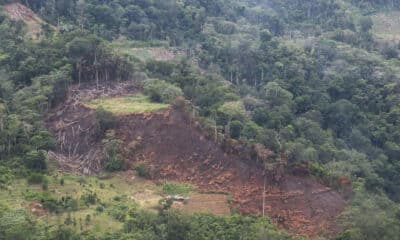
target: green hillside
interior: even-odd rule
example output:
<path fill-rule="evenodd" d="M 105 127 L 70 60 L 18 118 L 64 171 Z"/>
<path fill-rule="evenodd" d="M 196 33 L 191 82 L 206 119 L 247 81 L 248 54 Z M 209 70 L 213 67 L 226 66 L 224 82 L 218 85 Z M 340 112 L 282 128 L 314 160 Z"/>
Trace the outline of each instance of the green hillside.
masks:
<path fill-rule="evenodd" d="M 400 234 L 400 2 L 396 0 L 121 0 L 48 1 L 40 0 L 12 1 L 0 0 L 0 239 L 280 239 L 298 239 L 319 237 L 323 239 L 352 240 L 398 239 Z M 235 197 L 225 193 L 232 215 L 217 216 L 212 214 L 180 211 L 162 192 L 160 184 L 152 180 L 151 155 L 137 159 L 139 164 L 128 161 L 129 152 L 140 148 L 140 138 L 127 143 L 115 136 L 115 128 L 123 128 L 129 121 L 121 113 L 142 114 L 144 119 L 153 117 L 152 113 L 165 110 L 172 106 L 187 111 L 190 127 L 210 132 L 206 137 L 216 140 L 215 146 L 240 157 L 249 151 L 255 166 L 266 175 L 275 174 L 275 166 L 284 165 L 283 175 L 301 175 L 332 188 L 346 199 L 346 209 L 335 219 L 323 219 L 335 225 L 334 235 L 302 230 L 306 220 L 299 219 L 289 227 L 277 216 L 259 216 L 247 215 L 235 208 Z M 88 139 L 76 139 L 76 143 L 93 142 L 93 155 L 79 155 L 80 145 L 68 150 L 60 143 L 69 133 L 61 135 L 49 126 L 52 119 L 62 116 L 55 128 L 61 131 L 69 124 L 88 132 Z M 126 196 L 137 187 L 154 197 L 148 206 Z M 139 180 L 127 186 L 120 176 L 134 169 Z M 102 171 L 92 171 L 97 177 L 84 175 L 93 164 Z M 52 154 L 65 161 L 62 167 L 56 164 Z M 261 157 L 257 149 L 260 145 L 268 157 Z M 81 118 L 68 111 L 77 111 L 83 119 L 81 123 L 74 121 Z M 102 182 L 101 176 L 117 175 Z M 40 214 L 32 214 L 32 206 L 37 207 Z M 149 181 L 149 186 L 141 186 L 142 181 Z M 172 122 L 176 116 L 165 114 Z M 170 121 L 162 126 L 168 129 Z"/>

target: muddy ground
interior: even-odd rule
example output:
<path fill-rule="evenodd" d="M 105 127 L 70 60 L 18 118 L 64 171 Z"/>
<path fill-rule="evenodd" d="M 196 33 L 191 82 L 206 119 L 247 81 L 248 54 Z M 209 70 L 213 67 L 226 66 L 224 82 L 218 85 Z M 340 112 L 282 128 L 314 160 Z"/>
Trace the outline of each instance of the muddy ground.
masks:
<path fill-rule="evenodd" d="M 150 165 L 151 175 L 154 181 L 170 180 L 190 183 L 196 185 L 202 192 L 222 192 L 230 194 L 233 198 L 232 203 L 241 213 L 262 215 L 264 177 L 262 169 L 256 162 L 248 158 L 246 154 L 238 153 L 234 154 L 225 152 L 222 148 L 211 139 L 204 136 L 182 110 L 172 107 L 167 110 L 151 113 L 119 116 L 117 125 L 115 129 L 116 135 L 123 143 L 123 154 L 128 163 L 145 162 Z M 343 210 L 346 204 L 342 196 L 333 190 L 306 176 L 298 176 L 286 174 L 279 185 L 267 182 L 265 197 L 265 210 L 269 217 L 280 227 L 285 229 L 291 233 L 310 237 L 323 236 L 332 236 L 340 230 L 336 223 L 336 218 Z M 47 125 L 58 141 L 59 150 L 51 155 L 57 159 L 64 170 L 81 172 L 87 174 L 93 174 L 102 170 L 102 147 L 100 141 L 94 134 L 94 111 L 86 107 L 74 98 L 75 100 L 67 100 L 65 104 L 56 109 L 54 113 L 48 117 Z"/>

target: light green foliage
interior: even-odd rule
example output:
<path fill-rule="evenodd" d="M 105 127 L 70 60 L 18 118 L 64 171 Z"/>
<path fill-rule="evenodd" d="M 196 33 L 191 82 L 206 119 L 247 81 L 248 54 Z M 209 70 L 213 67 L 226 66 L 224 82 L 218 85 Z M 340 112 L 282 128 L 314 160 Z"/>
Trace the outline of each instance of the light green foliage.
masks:
<path fill-rule="evenodd" d="M 164 182 L 163 185 L 163 191 L 165 194 L 174 195 L 182 195 L 190 193 L 193 189 L 193 186 L 192 186 L 188 184 L 182 183 L 168 182 Z"/>
<path fill-rule="evenodd" d="M 275 82 L 270 82 L 265 86 L 265 90 L 266 98 L 273 106 L 289 105 L 292 103 L 293 95 L 288 91 L 279 86 L 279 84 Z"/>
<path fill-rule="evenodd" d="M 166 103 L 168 104 L 173 103 L 176 97 L 181 96 L 183 95 L 182 91 L 180 88 L 161 80 L 151 79 L 153 80 L 147 80 L 144 84 L 144 92 L 148 95 L 149 95 L 151 100 L 160 103 Z M 164 106 L 166 105 L 162 105 L 160 106 Z"/>
<path fill-rule="evenodd" d="M 240 101 L 237 101 L 233 102 L 227 102 L 222 105 L 217 109 L 218 113 L 221 117 L 222 118 L 226 119 L 229 122 L 233 120 L 243 120 L 246 118 L 246 114 L 244 106 L 242 102 Z"/>
<path fill-rule="evenodd" d="M 121 144 L 121 140 L 120 140 L 115 137 L 115 133 L 111 130 L 106 133 L 106 134 L 105 138 L 102 143 L 103 143 L 105 150 L 105 169 L 108 171 L 117 171 L 122 170 L 124 166 L 124 162 L 121 158 L 120 151 Z"/>
<path fill-rule="evenodd" d="M 3 166 L 0 166 L 0 189 L 5 187 L 12 181 L 14 177 L 11 171 L 12 170 L 8 168 Z"/>
<path fill-rule="evenodd" d="M 169 107 L 167 104 L 159 103 L 155 103 L 150 101 L 150 97 L 143 95 L 139 94 L 137 95 L 129 96 L 125 97 L 105 98 L 99 98 L 92 100 L 86 102 L 85 104 L 92 108 L 99 109 L 100 107 L 106 111 L 116 114 L 123 114 L 142 113 L 155 111 Z"/>

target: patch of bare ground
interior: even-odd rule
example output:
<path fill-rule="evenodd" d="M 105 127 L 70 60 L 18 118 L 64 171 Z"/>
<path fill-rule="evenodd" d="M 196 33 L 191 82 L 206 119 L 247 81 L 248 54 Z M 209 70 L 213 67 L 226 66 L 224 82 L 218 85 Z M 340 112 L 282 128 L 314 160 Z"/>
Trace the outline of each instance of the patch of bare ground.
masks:
<path fill-rule="evenodd" d="M 221 216 L 228 215 L 231 213 L 230 207 L 228 203 L 228 196 L 221 194 L 215 194 L 198 193 L 189 195 L 189 200 L 182 202 L 174 201 L 173 207 L 181 210 L 188 213 L 210 213 Z"/>
<path fill-rule="evenodd" d="M 374 23 L 373 30 L 377 37 L 384 40 L 394 41 L 395 42 L 400 41 L 400 11 L 390 11 L 386 12 L 381 12 L 374 15 L 372 17 Z"/>
<path fill-rule="evenodd" d="M 15 21 L 21 21 L 25 23 L 27 27 L 27 37 L 31 38 L 32 39 L 39 39 L 42 34 L 42 24 L 46 23 L 37 15 L 30 9 L 22 4 L 14 2 L 15 3 L 4 4 L 3 9 L 7 16 L 11 19 Z"/>
<path fill-rule="evenodd" d="M 261 215 L 263 202 L 263 182 L 264 176 L 260 166 L 240 152 L 245 149 L 238 149 L 230 153 L 226 152 L 213 141 L 205 137 L 185 116 L 180 110 L 172 108 L 167 111 L 149 114 L 131 115 L 121 117 L 117 131 L 117 135 L 126 145 L 125 149 L 129 148 L 129 143 L 134 142 L 140 139 L 140 145 L 133 151 L 127 151 L 124 156 L 132 162 L 141 161 L 146 161 L 151 165 L 152 177 L 156 180 L 171 180 L 191 183 L 206 191 L 225 192 L 233 195 L 233 205 L 238 207 L 243 214 L 254 214 Z M 341 195 L 333 190 L 308 177 L 302 176 L 295 176 L 286 174 L 279 185 L 269 182 L 266 189 L 265 204 L 266 212 L 276 224 L 292 233 L 311 237 L 320 236 L 332 236 L 340 230 L 336 224 L 336 218 L 343 210 L 346 204 Z"/>
<path fill-rule="evenodd" d="M 43 216 L 47 214 L 48 213 L 47 211 L 40 202 L 36 201 L 34 201 L 29 204 L 30 213 L 32 213 L 34 215 L 39 216 Z"/>
<path fill-rule="evenodd" d="M 152 59 L 158 61 L 172 61 L 179 57 L 183 57 L 185 53 L 181 50 L 169 48 L 161 47 L 150 47 L 148 48 L 132 48 L 131 51 L 138 56 L 144 59 L 145 61 L 148 57 L 148 59 Z"/>
<path fill-rule="evenodd" d="M 263 167 L 258 164 L 250 157 L 249 150 L 240 144 L 223 148 L 205 135 L 188 116 L 184 111 L 175 107 L 166 110 L 152 113 L 119 115 L 115 131 L 117 136 L 123 143 L 123 156 L 129 163 L 146 162 L 150 165 L 150 175 L 154 181 L 178 181 L 196 185 L 201 192 L 220 192 L 229 193 L 232 197 L 232 204 L 244 214 L 263 215 L 264 176 Z M 267 178 L 265 193 L 265 211 L 277 226 L 285 229 L 291 233 L 310 237 L 323 236 L 334 236 L 339 230 L 335 220 L 345 207 L 346 203 L 343 197 L 338 193 L 315 180 L 304 175 L 298 176 L 282 173 L 277 184 L 274 178 Z M 99 139 L 95 138 L 92 131 L 94 119 L 93 111 L 79 103 L 79 98 L 71 95 L 64 105 L 59 107 L 48 119 L 47 124 L 50 130 L 55 136 L 59 145 L 59 149 L 56 153 L 62 168 L 82 172 L 87 174 L 101 171 L 102 167 L 101 158 L 102 149 Z M 217 213 L 212 208 L 212 201 L 221 203 L 225 200 L 211 200 L 209 205 L 201 195 L 194 197 L 193 202 L 186 207 L 195 210 L 210 210 Z M 228 212 L 226 208 L 221 213 Z M 132 197 L 140 198 L 140 195 Z"/>
<path fill-rule="evenodd" d="M 103 97 L 108 97 L 119 96 L 131 93 L 135 91 L 136 87 L 134 82 L 124 82 L 111 86 L 102 86 L 98 88 L 80 87 L 76 85 L 69 88 L 67 98 L 65 102 L 57 107 L 46 119 L 46 126 L 54 136 L 58 146 L 58 150 L 54 152 L 49 152 L 49 157 L 57 163 L 63 171 L 74 172 L 80 172 L 84 174 L 92 174 L 100 172 L 103 168 L 103 164 L 102 160 L 104 155 L 104 150 L 101 144 L 101 139 L 98 138 L 97 133 L 95 110 L 89 108 L 82 103 L 83 100 L 88 100 Z"/>

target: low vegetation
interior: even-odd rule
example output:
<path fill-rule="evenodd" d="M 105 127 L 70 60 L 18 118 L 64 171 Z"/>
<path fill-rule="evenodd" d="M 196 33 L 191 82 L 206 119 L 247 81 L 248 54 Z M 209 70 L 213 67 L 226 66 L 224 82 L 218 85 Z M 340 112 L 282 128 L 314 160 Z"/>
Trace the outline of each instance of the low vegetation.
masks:
<path fill-rule="evenodd" d="M 189 185 L 190 184 L 171 182 L 164 182 L 163 185 L 163 191 L 165 194 L 172 195 L 186 195 L 190 193 L 193 189 L 193 186 Z"/>
<path fill-rule="evenodd" d="M 140 113 L 151 112 L 159 110 L 168 108 L 168 104 L 154 102 L 150 100 L 150 97 L 140 94 L 135 95 L 131 96 L 120 97 L 100 98 L 84 102 L 86 105 L 92 108 L 97 109 L 101 108 L 112 113 L 117 114 L 135 114 Z"/>

